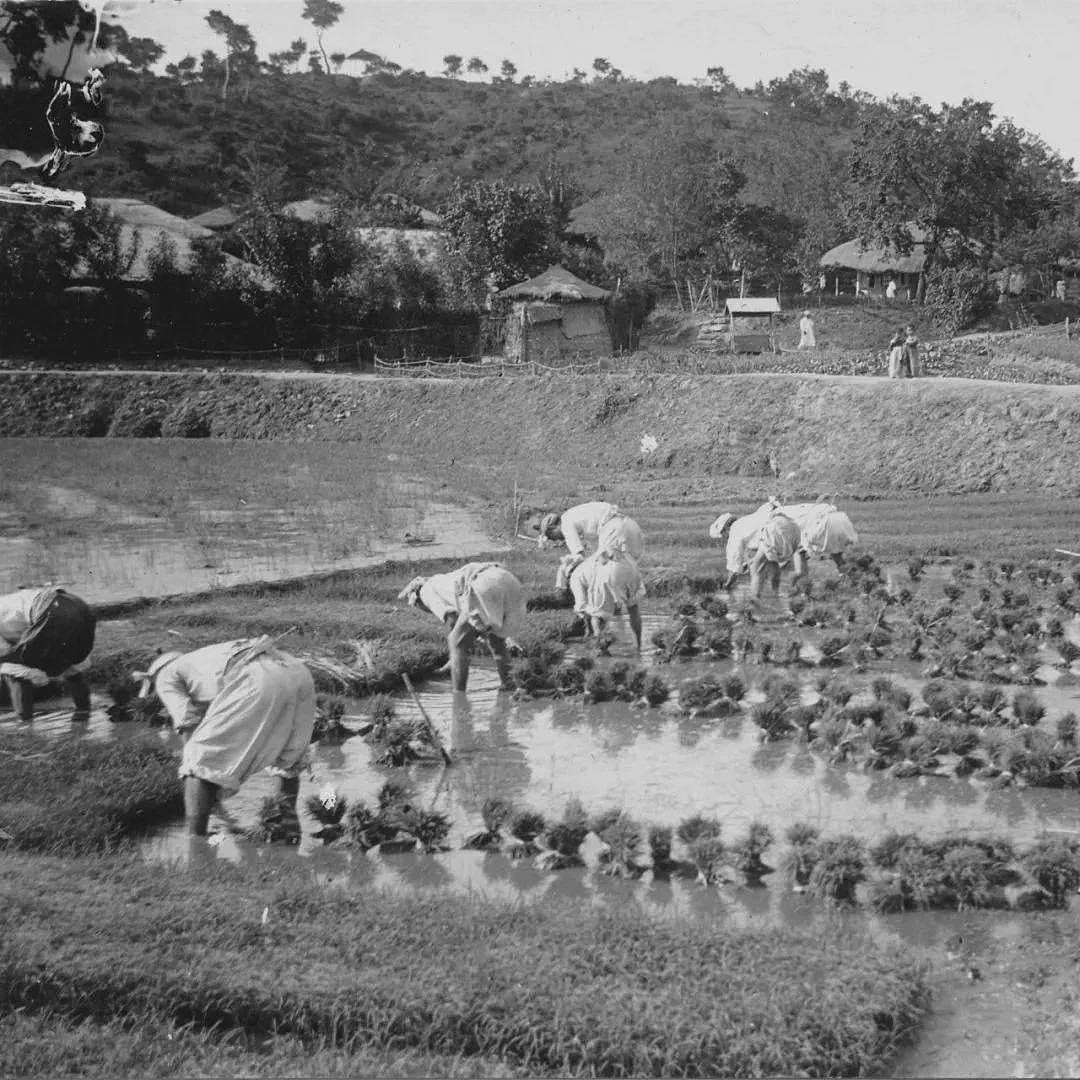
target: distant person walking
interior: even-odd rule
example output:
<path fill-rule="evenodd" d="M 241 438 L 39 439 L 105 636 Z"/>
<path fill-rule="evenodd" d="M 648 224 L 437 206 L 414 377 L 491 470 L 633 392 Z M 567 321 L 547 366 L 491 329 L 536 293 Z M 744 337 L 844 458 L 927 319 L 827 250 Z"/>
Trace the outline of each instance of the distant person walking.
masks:
<path fill-rule="evenodd" d="M 902 377 L 903 351 L 906 333 L 903 328 L 898 328 L 892 337 L 889 343 L 888 366 L 888 375 L 890 379 Z"/>
<path fill-rule="evenodd" d="M 895 300 L 897 293 L 897 285 L 894 278 L 890 278 L 885 291 L 886 300 Z"/>
<path fill-rule="evenodd" d="M 920 344 L 913 327 L 909 325 L 905 329 L 905 339 L 903 347 L 903 354 L 902 365 L 906 370 L 906 377 L 915 378 L 920 377 L 922 373 L 920 353 L 919 348 Z"/>
<path fill-rule="evenodd" d="M 800 338 L 798 346 L 799 350 L 816 348 L 816 340 L 814 323 L 809 310 L 805 310 L 802 315 L 799 325 L 800 331 Z"/>
<path fill-rule="evenodd" d="M 1067 298 L 1067 289 L 1065 279 L 1060 279 L 1056 282 L 1055 291 L 1056 299 L 1061 302 L 1065 302 Z"/>
<path fill-rule="evenodd" d="M 44 685 L 54 678 L 62 678 L 67 685 L 75 707 L 71 720 L 83 722 L 90 720 L 90 692 L 83 673 L 94 642 L 96 620 L 88 605 L 78 597 L 57 586 L 23 589 L 0 597 L 0 673 L 8 691 L 12 708 L 22 721 L 29 722 L 33 716 L 33 691 L 35 685 Z"/>

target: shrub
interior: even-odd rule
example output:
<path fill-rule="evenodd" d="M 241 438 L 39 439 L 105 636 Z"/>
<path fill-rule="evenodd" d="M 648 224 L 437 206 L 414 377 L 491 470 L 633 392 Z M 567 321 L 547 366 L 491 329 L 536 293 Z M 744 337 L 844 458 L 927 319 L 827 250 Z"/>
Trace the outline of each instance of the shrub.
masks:
<path fill-rule="evenodd" d="M 808 882 L 808 892 L 819 899 L 825 899 L 840 903 L 854 903 L 856 886 L 866 879 L 865 851 L 861 841 L 854 837 L 847 836 L 818 842 L 815 854 L 815 863 Z"/>
<path fill-rule="evenodd" d="M 1025 869 L 1039 885 L 1048 892 L 1055 907 L 1062 908 L 1067 907 L 1069 894 L 1075 892 L 1080 883 L 1080 862 L 1075 845 L 1061 839 L 1041 840 L 1021 857 L 1021 863 Z"/>
<path fill-rule="evenodd" d="M 1013 695 L 1012 708 L 1016 720 L 1022 724 L 1033 725 L 1037 724 L 1045 717 L 1046 708 L 1031 690 L 1019 690 Z"/>

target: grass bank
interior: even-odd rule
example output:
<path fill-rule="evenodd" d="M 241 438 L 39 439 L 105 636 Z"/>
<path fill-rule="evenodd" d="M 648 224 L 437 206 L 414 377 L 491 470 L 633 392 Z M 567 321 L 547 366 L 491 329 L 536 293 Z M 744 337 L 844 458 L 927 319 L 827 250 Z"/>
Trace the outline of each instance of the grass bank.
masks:
<path fill-rule="evenodd" d="M 183 811 L 182 790 L 177 774 L 177 757 L 166 748 L 142 742 L 111 744 L 50 740 L 25 732 L 0 732 L 0 761 L 5 772 L 0 800 L 0 830 L 12 848 L 27 851 L 77 854 L 106 851 L 127 843 L 131 837 L 161 822 L 176 819 Z"/>
<path fill-rule="evenodd" d="M 216 438 L 327 441 L 358 444 L 373 454 L 392 452 L 456 469 L 467 463 L 529 481 L 539 464 L 571 473 L 585 467 L 602 476 L 658 466 L 680 476 L 734 475 L 852 490 L 947 492 L 1037 490 L 1080 494 L 1080 483 L 1069 463 L 1080 449 L 1080 388 L 934 379 L 908 380 L 802 375 L 640 375 L 520 377 L 466 380 L 365 381 L 333 376 L 285 379 L 232 375 L 92 376 L 14 373 L 1 375 L 0 433 L 11 436 L 130 434 L 115 418 L 148 397 L 164 400 L 166 407 L 203 418 L 190 432 Z M 643 461 L 639 444 L 644 433 L 657 438 L 658 450 Z M 75 422 L 88 411 L 100 419 L 94 428 Z M 159 433 L 185 434 L 163 423 Z"/>
<path fill-rule="evenodd" d="M 657 922 L 643 913 L 567 912 L 556 906 L 511 907 L 464 898 L 421 899 L 365 893 L 362 899 L 304 883 L 222 867 L 211 880 L 162 874 L 123 860 L 68 861 L 10 856 L 0 891 L 0 1000 L 4 1011 L 45 1012 L 66 1022 L 190 1024 L 201 1030 L 287 1036 L 307 1045 L 495 1060 L 537 1075 L 861 1075 L 880 1065 L 918 1022 L 926 1005 L 923 970 L 902 953 L 844 937 L 776 931 L 736 932 L 694 921 Z"/>

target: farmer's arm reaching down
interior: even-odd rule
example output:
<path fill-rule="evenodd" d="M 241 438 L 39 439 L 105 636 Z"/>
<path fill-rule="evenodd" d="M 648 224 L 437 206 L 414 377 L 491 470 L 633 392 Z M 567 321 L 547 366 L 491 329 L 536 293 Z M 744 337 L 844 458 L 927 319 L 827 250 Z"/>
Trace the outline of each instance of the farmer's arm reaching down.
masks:
<path fill-rule="evenodd" d="M 205 706 L 194 700 L 185 674 L 178 663 L 174 662 L 166 666 L 158 675 L 155 684 L 156 691 L 176 730 L 185 735 L 189 734 L 201 722 L 206 710 Z"/>

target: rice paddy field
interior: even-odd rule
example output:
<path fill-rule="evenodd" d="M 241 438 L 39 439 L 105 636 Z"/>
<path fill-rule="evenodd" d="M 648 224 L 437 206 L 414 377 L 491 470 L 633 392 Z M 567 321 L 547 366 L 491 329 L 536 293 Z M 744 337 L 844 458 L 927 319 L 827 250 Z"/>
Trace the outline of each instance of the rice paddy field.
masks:
<path fill-rule="evenodd" d="M 1080 576 L 1080 563 L 1053 550 L 1077 548 L 1080 499 L 1036 490 L 938 495 L 856 489 L 835 498 L 860 530 L 859 551 L 843 571 L 815 560 L 810 591 L 749 604 L 744 585 L 722 591 L 723 555 L 706 533 L 720 511 L 749 512 L 774 492 L 794 502 L 833 493 L 755 476 L 634 467 L 622 473 L 508 458 L 461 461 L 396 444 L 5 439 L 1 541 L 43 551 L 10 572 L 62 579 L 99 605 L 92 723 L 74 731 L 62 699 L 43 695 L 31 732 L 0 710 L 2 878 L 0 1072 L 106 1075 L 1073 1075 L 1080 1061 L 1075 1002 L 1080 831 Z M 179 825 L 176 736 L 116 709 L 120 677 L 154 652 L 256 633 L 287 634 L 281 646 L 311 661 L 321 694 L 322 726 L 301 791 L 305 836 L 298 848 L 267 841 L 269 779 L 255 778 L 213 818 L 211 841 L 188 841 Z M 639 656 L 620 617 L 608 657 L 574 634 L 572 614 L 552 591 L 557 556 L 522 538 L 538 510 L 598 498 L 619 502 L 647 534 L 644 650 Z M 434 674 L 447 657 L 439 624 L 394 600 L 411 575 L 448 569 L 471 557 L 500 558 L 525 582 L 531 605 L 513 693 L 499 691 L 491 660 L 478 654 L 466 696 Z M 208 581 L 194 565 L 151 555 L 181 540 L 238 570 Z M 111 537 L 151 553 L 145 575 L 133 583 L 106 557 Z M 407 673 L 453 764 L 442 765 L 401 682 Z M 455 547 L 407 546 L 405 533 Z M 358 553 L 378 565 L 340 565 Z"/>

